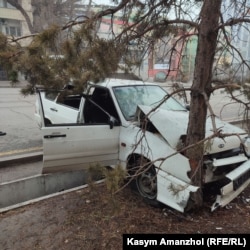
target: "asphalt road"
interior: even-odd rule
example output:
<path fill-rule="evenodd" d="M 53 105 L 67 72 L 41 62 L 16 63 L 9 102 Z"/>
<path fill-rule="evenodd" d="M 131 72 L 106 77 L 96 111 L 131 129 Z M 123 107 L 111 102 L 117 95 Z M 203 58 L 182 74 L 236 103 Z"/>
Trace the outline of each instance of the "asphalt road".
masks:
<path fill-rule="evenodd" d="M 1 116 L 0 121 L 0 131 L 1 131 L 7 134 L 0 137 L 0 157 L 5 156 L 16 154 L 23 154 L 29 152 L 42 151 L 42 139 L 41 132 L 36 123 L 34 119 L 35 105 L 35 95 L 25 97 L 21 95 L 19 86 L 14 88 L 1 86 L 2 82 L 0 82 L 0 112 Z"/>
<path fill-rule="evenodd" d="M 209 102 L 211 106 L 212 110 L 212 112 L 222 120 L 224 121 L 231 122 L 238 121 L 243 119 L 243 115 L 244 109 L 242 104 L 237 103 L 222 89 L 218 89 L 211 94 Z M 238 98 L 242 101 L 246 101 L 246 99 L 241 95 L 240 95 L 239 91 L 235 91 L 234 94 Z M 171 94 L 172 88 L 164 84 L 160 84 Z M 189 103 L 190 100 L 190 93 L 187 90 L 186 96 Z M 187 88 L 191 87 L 191 85 L 187 84 L 188 85 L 183 84 L 183 86 Z M 179 101 L 183 102 L 185 101 L 182 97 Z M 178 98 L 178 95 L 174 97 Z M 208 113 L 209 115 L 209 110 Z"/>
<path fill-rule="evenodd" d="M 240 120 L 242 120 L 244 116 L 244 107 L 242 104 L 238 103 L 231 98 L 225 91 L 221 90 L 217 90 L 211 95 L 210 100 L 211 106 L 215 115 L 217 115 L 220 119 L 225 121 L 232 122 Z M 239 92 L 235 92 L 234 95 L 238 97 L 241 101 L 248 101 L 242 96 L 241 96 Z"/>

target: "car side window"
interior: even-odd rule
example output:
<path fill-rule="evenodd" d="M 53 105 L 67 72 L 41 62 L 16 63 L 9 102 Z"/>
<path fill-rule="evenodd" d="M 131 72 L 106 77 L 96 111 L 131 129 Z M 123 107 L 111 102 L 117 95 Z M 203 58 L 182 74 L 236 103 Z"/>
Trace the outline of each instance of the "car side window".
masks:
<path fill-rule="evenodd" d="M 80 104 L 81 100 L 81 96 L 79 95 L 74 95 L 70 96 L 72 95 L 67 96 L 67 95 L 62 98 L 58 98 L 56 102 L 59 104 L 65 105 L 76 109 L 79 109 Z"/>
<path fill-rule="evenodd" d="M 50 91 L 45 93 L 45 98 L 47 98 L 49 100 L 54 101 L 56 98 L 58 94 L 59 93 L 54 91 Z"/>
<path fill-rule="evenodd" d="M 109 123 L 110 117 L 110 116 L 114 117 L 117 121 L 120 124 L 120 120 L 116 109 L 113 101 L 111 97 L 110 93 L 108 89 L 102 88 L 98 87 L 100 88 L 95 88 L 92 95 L 87 98 L 86 99 L 84 110 L 84 117 L 85 123 L 105 124 Z"/>

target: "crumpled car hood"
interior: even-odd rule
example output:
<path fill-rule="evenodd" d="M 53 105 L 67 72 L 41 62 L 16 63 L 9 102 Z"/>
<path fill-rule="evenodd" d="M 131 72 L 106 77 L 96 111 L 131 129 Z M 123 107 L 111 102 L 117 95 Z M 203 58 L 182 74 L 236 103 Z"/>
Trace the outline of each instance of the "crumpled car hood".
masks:
<path fill-rule="evenodd" d="M 150 112 L 152 109 L 152 107 L 148 106 L 139 105 L 139 111 L 141 110 L 145 114 L 149 114 L 148 118 L 153 124 L 172 148 L 176 148 L 179 141 L 181 135 L 185 135 L 187 130 L 189 115 L 189 113 L 184 111 L 173 111 L 160 109 Z M 219 138 L 215 138 L 209 143 L 211 143 L 209 147 L 206 147 L 206 153 L 216 153 L 239 147 L 240 141 L 238 136 L 230 136 L 223 139 Z M 216 117 L 215 121 L 217 128 L 221 129 L 223 133 L 234 133 L 238 134 L 243 133 L 247 133 L 238 127 L 222 121 Z M 212 122 L 208 117 L 206 127 L 206 136 L 212 135 L 213 131 Z M 247 137 L 245 135 L 240 137 Z"/>

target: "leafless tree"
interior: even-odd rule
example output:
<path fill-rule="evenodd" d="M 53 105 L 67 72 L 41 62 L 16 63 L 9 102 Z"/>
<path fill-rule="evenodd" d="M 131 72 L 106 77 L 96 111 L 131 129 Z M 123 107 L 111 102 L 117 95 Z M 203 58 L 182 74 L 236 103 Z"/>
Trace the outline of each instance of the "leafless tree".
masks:
<path fill-rule="evenodd" d="M 59 0 L 50 1 L 48 0 L 31 0 L 31 4 L 33 11 L 33 21 L 31 19 L 18 0 L 7 0 L 7 2 L 13 6 L 21 12 L 25 19 L 29 28 L 31 35 L 37 32 L 41 32 L 43 30 L 47 28 L 51 25 L 61 25 L 75 18 L 76 18 L 76 9 L 78 6 L 79 0 L 65 0 L 67 1 Z"/>

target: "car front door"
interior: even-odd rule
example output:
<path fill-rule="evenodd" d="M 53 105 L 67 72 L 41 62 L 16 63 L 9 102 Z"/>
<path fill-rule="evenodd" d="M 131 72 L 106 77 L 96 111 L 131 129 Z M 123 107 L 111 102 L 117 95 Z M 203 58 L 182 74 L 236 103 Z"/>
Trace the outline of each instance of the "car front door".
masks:
<path fill-rule="evenodd" d="M 115 165 L 118 163 L 120 130 L 120 122 L 116 111 L 112 110 L 108 113 L 103 108 L 104 104 L 99 101 L 99 105 L 95 106 L 93 101 L 89 101 L 85 100 L 82 119 L 78 123 L 46 125 L 44 122 L 41 129 L 43 138 L 43 173 L 47 173 L 63 171 L 69 171 L 87 168 L 93 164 L 97 164 L 101 166 L 106 166 Z M 108 106 L 114 108 L 112 101 Z M 115 118 L 109 114 L 114 112 Z M 40 104 L 42 107 L 42 102 L 40 97 Z"/>
<path fill-rule="evenodd" d="M 115 126 L 111 129 L 109 125 L 103 124 L 93 125 L 89 124 L 87 125 L 81 124 L 77 125 L 42 127 L 43 141 L 43 149 L 44 153 L 43 158 L 43 173 L 57 172 L 62 171 L 69 171 L 86 168 L 94 164 L 102 166 L 116 165 L 118 161 L 120 126 Z"/>

